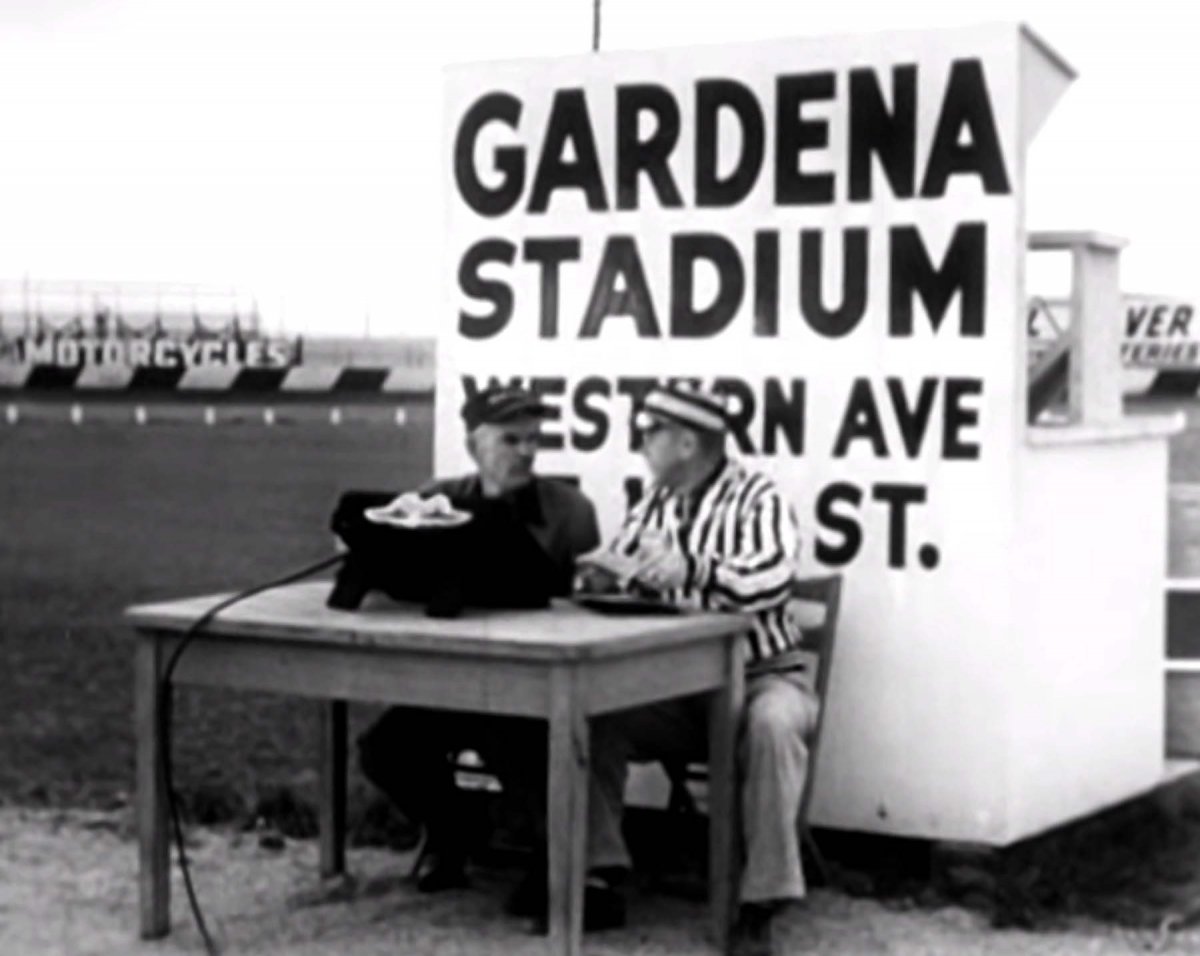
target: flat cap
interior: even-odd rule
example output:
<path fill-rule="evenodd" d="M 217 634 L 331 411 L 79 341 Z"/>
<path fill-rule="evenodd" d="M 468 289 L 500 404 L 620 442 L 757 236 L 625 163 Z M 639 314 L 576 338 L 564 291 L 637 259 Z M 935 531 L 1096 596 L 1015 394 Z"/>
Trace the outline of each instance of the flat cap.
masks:
<path fill-rule="evenodd" d="M 472 430 L 482 424 L 500 424 L 524 418 L 545 418 L 551 410 L 531 393 L 519 387 L 498 385 L 481 390 L 468 397 L 461 408 L 461 415 L 468 430 Z"/>

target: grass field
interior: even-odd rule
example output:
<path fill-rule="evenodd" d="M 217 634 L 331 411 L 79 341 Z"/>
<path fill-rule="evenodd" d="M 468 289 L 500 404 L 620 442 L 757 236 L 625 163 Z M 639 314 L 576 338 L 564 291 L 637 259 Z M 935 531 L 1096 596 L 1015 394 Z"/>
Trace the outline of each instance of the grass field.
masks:
<path fill-rule="evenodd" d="M 87 404 L 83 426 L 69 424 L 68 403 L 23 404 L 17 426 L 0 425 L 0 696 L 7 716 L 0 728 L 0 801 L 100 805 L 128 792 L 133 778 L 131 633 L 119 621 L 120 610 L 132 602 L 247 586 L 327 555 L 331 545 L 326 519 L 339 492 L 352 487 L 406 488 L 430 474 L 432 405 L 408 402 L 406 424 L 396 425 L 394 405 L 346 406 L 340 427 L 329 424 L 329 406 L 292 403 L 278 408 L 275 427 L 264 426 L 260 404 L 220 404 L 217 427 L 204 427 L 199 403 L 148 405 L 149 425 L 135 426 L 132 403 Z M 263 788 L 311 784 L 312 755 L 297 743 L 315 734 L 314 709 L 301 702 L 255 695 L 185 689 L 180 693 L 177 714 L 180 782 L 186 790 L 233 791 L 250 801 Z M 1172 443 L 1172 482 L 1200 482 L 1200 412 L 1189 410 L 1194 426 Z"/>
<path fill-rule="evenodd" d="M 204 428 L 197 407 L 151 408 L 149 426 L 131 425 L 129 406 L 88 407 L 84 425 L 71 426 L 62 405 L 24 407 L 18 426 L 0 426 L 0 696 L 6 717 L 0 727 L 0 801 L 103 806 L 132 789 L 132 639 L 118 615 L 131 602 L 243 587 L 321 558 L 332 550 L 327 518 L 339 492 L 353 487 L 404 489 L 428 475 L 431 465 L 431 405 L 409 404 L 407 424 L 397 427 L 393 409 L 348 409 L 342 427 L 332 427 L 325 407 L 280 409 L 276 427 L 263 426 L 260 408 L 220 407 L 221 425 Z M 179 694 L 176 720 L 179 780 L 185 789 L 241 794 L 246 801 L 277 784 L 299 789 L 311 778 L 312 751 L 296 744 L 314 738 L 313 705 L 264 696 L 185 689 Z"/>
<path fill-rule="evenodd" d="M 397 426 L 394 406 L 345 406 L 341 426 L 330 424 L 328 406 L 280 405 L 274 427 L 264 425 L 261 405 L 221 405 L 216 428 L 204 426 L 200 404 L 147 406 L 149 425 L 134 425 L 131 403 L 86 407 L 83 425 L 69 424 L 69 403 L 22 405 L 17 425 L 0 424 L 0 696 L 5 716 L 0 726 L 0 803 L 92 807 L 124 805 L 133 787 L 132 635 L 120 620 L 121 609 L 134 602 L 244 587 L 321 558 L 332 549 L 326 521 L 338 494 L 351 487 L 407 489 L 430 473 L 432 407 L 408 402 L 406 423 Z M 242 819 L 254 811 L 288 818 L 297 832 L 311 826 L 315 771 L 316 711 L 312 703 L 263 695 L 184 688 L 176 695 L 176 780 L 194 817 L 211 821 Z M 1084 863 L 1078 848 L 1032 867 L 1057 902 L 1096 880 L 1123 880 L 1108 896 L 1125 905 L 1134 886 L 1173 897 L 1200 884 L 1200 871 L 1177 858 L 1200 843 L 1200 826 L 1182 836 L 1152 818 L 1127 837 L 1085 840 L 1090 851 L 1119 845 L 1129 850 L 1118 860 L 1102 852 L 1093 863 Z M 1190 429 L 1172 442 L 1171 482 L 1200 483 L 1200 412 L 1189 407 Z M 363 782 L 352 776 L 351 825 L 362 839 L 386 836 L 389 819 Z M 372 717 L 374 709 L 353 707 L 352 732 Z M 1147 866 L 1178 868 L 1168 885 Z M 1139 910 L 1142 920 L 1162 909 L 1153 901 Z M 1200 544 L 1200 521 L 1188 530 Z"/>

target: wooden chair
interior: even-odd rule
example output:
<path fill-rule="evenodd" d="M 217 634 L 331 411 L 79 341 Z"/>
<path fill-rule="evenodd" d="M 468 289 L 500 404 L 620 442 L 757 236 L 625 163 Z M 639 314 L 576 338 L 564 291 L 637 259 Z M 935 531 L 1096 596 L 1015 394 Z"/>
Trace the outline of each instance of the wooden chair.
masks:
<path fill-rule="evenodd" d="M 808 826 L 808 816 L 818 764 L 824 719 L 827 709 L 827 690 L 833 662 L 835 638 L 840 607 L 842 574 L 831 575 L 795 580 L 792 590 L 792 600 L 822 605 L 825 613 L 820 623 L 801 627 L 802 636 L 798 647 L 814 662 L 815 670 L 813 689 L 820 705 L 816 722 L 808 741 L 809 757 L 806 779 L 797 816 L 797 832 L 802 847 L 807 847 L 814 864 L 825 884 L 830 881 L 829 870 Z M 687 783 L 707 779 L 707 767 L 703 764 L 675 764 L 664 767 L 671 785 L 668 808 L 676 812 L 699 813 Z"/>

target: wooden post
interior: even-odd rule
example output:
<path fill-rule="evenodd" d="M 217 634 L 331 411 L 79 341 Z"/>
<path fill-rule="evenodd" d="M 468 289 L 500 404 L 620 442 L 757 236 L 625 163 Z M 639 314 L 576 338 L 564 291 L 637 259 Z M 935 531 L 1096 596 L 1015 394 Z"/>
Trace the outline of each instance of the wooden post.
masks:
<path fill-rule="evenodd" d="M 1040 232 L 1031 234 L 1028 247 L 1035 251 L 1055 250 L 1070 252 L 1072 259 L 1072 286 L 1069 329 L 1070 349 L 1068 404 L 1070 419 L 1075 424 L 1102 425 L 1119 421 L 1123 416 L 1120 348 L 1123 336 L 1123 321 L 1119 280 L 1119 255 L 1126 242 L 1118 238 L 1090 232 Z"/>
<path fill-rule="evenodd" d="M 320 702 L 320 785 L 319 808 L 320 858 L 320 876 L 327 878 L 345 873 L 345 839 L 347 702 L 339 700 Z"/>
<path fill-rule="evenodd" d="M 1073 248 L 1073 276 L 1072 307 L 1080 332 L 1072 344 L 1081 361 L 1072 364 L 1070 392 L 1071 416 L 1084 423 L 1108 423 L 1117 421 L 1123 416 L 1120 348 L 1123 335 L 1123 321 L 1119 280 L 1119 257 L 1124 241 L 1093 236 Z"/>
<path fill-rule="evenodd" d="M 170 705 L 170 694 L 160 692 L 159 677 L 162 665 L 160 644 L 155 636 L 142 634 L 138 637 L 135 668 L 136 800 L 136 816 L 139 850 L 139 893 L 141 938 L 146 939 L 161 938 L 169 932 L 169 842 L 165 777 L 162 759 L 162 720 Z"/>
<path fill-rule="evenodd" d="M 576 684 L 576 670 L 568 664 L 553 668 L 550 684 L 548 790 L 547 794 L 549 939 L 550 952 L 581 956 L 589 762 L 590 730 Z"/>
<path fill-rule="evenodd" d="M 726 950 L 736 898 L 735 886 L 738 878 L 740 820 L 737 778 L 736 748 L 737 730 L 743 704 L 744 684 L 741 651 L 742 635 L 729 636 L 726 646 L 727 680 L 725 686 L 709 695 L 709 865 L 710 901 L 714 941 L 721 952 Z"/>

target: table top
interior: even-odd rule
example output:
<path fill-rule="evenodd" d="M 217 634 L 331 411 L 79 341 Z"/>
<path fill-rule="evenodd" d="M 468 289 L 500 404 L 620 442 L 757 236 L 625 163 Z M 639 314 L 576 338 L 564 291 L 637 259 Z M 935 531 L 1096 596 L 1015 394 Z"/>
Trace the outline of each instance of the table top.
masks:
<path fill-rule="evenodd" d="M 573 660 L 622 656 L 740 633 L 752 627 L 748 616 L 711 612 L 664 615 L 611 615 L 587 609 L 566 601 L 555 601 L 550 608 L 539 610 L 467 610 L 455 619 L 428 618 L 420 606 L 377 599 L 352 612 L 325 607 L 330 582 L 316 581 L 282 587 L 253 596 L 221 612 L 205 627 L 204 634 L 409 651 L 417 650 L 489 658 L 541 660 Z M 228 595 L 217 594 L 131 607 L 124 614 L 138 630 L 182 633 L 201 615 Z"/>

